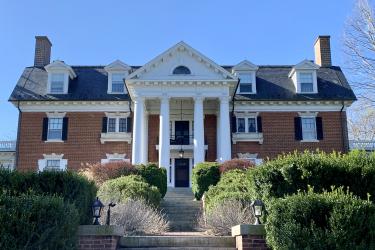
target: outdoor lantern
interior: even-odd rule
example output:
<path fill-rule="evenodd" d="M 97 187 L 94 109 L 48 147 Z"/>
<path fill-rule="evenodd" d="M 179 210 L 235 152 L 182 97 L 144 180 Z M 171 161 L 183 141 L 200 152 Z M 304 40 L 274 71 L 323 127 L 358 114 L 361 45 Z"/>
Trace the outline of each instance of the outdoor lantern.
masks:
<path fill-rule="evenodd" d="M 182 145 L 181 148 L 179 151 L 179 157 L 182 158 L 184 157 L 184 152 L 182 148 Z"/>
<path fill-rule="evenodd" d="M 254 215 L 256 219 L 254 225 L 258 225 L 262 223 L 260 221 L 259 219 L 262 215 L 264 207 L 264 203 L 260 200 L 257 199 L 252 202 L 250 206 L 252 207 Z"/>
<path fill-rule="evenodd" d="M 98 197 L 97 197 L 92 206 L 93 218 L 94 216 L 95 220 L 93 224 L 94 225 L 100 225 L 98 220 L 101 216 L 101 213 L 102 209 L 104 206 L 101 201 L 100 201 Z"/>
<path fill-rule="evenodd" d="M 116 205 L 116 204 L 112 202 L 111 201 L 108 205 L 107 216 L 106 221 L 106 225 L 110 225 L 110 217 L 111 207 L 117 206 Z"/>

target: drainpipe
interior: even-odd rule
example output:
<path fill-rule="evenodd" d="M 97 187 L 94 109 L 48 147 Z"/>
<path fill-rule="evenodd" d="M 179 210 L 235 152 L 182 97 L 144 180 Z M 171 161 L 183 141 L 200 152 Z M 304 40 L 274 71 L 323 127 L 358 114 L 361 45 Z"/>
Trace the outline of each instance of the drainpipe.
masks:
<path fill-rule="evenodd" d="M 347 141 L 347 136 L 348 136 L 344 130 L 344 123 L 342 115 L 343 113 L 343 109 L 345 108 L 344 101 L 342 101 L 342 106 L 340 110 L 341 129 L 342 135 L 342 142 L 343 150 L 348 151 L 349 151 L 349 147 L 345 141 Z"/>
<path fill-rule="evenodd" d="M 19 155 L 19 151 L 20 135 L 20 131 L 22 115 L 22 112 L 19 106 L 20 105 L 20 101 L 17 101 L 17 108 L 19 112 L 18 119 L 17 138 L 16 136 L 16 145 L 15 162 L 14 169 L 18 168 Z"/>
<path fill-rule="evenodd" d="M 232 126 L 232 118 L 234 115 L 235 100 L 235 96 L 240 83 L 240 78 L 239 78 L 234 92 L 232 98 L 232 110 L 231 114 L 230 125 Z M 233 137 L 232 128 L 230 130 L 231 149 L 231 153 L 233 154 L 233 143 L 232 139 Z"/>

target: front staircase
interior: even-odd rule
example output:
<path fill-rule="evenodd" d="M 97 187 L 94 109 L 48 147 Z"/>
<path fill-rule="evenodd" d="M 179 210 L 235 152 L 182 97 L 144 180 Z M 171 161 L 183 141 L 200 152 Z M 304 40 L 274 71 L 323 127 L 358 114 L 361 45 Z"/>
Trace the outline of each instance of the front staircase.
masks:
<path fill-rule="evenodd" d="M 118 250 L 203 250 L 235 250 L 236 246 L 235 237 L 225 237 L 205 236 L 203 232 L 199 232 L 198 219 L 202 212 L 202 205 L 201 201 L 195 201 L 194 196 L 190 188 L 168 188 L 168 191 L 161 204 L 161 210 L 165 213 L 170 225 L 170 232 L 159 236 L 130 236 L 122 237 L 119 242 Z"/>
<path fill-rule="evenodd" d="M 161 204 L 161 210 L 165 213 L 168 220 L 170 224 L 170 231 L 175 232 L 192 232 L 198 230 L 198 220 L 202 212 L 202 202 L 194 200 L 194 196 L 190 188 L 169 188 Z"/>

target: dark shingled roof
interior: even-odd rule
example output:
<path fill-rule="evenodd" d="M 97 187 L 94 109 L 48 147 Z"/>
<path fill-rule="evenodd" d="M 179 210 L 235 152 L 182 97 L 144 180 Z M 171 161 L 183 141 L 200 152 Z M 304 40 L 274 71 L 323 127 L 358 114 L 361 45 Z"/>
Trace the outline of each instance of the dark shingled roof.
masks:
<path fill-rule="evenodd" d="M 129 100 L 129 94 L 107 94 L 107 73 L 104 69 L 104 66 L 72 66 L 77 76 L 74 80 L 70 80 L 68 94 L 55 95 L 46 93 L 48 73 L 43 68 L 33 67 L 26 67 L 10 97 L 9 101 L 48 101 L 77 101 L 81 100 L 94 101 L 106 101 Z M 249 95 L 236 95 L 236 100 L 335 100 L 357 100 L 340 68 L 333 66 L 328 68 L 322 67 L 317 71 L 318 81 L 318 94 L 296 94 L 293 82 L 288 76 L 293 66 L 259 66 L 257 73 L 257 94 Z M 226 70 L 231 71 L 232 66 L 223 66 Z M 132 66 L 133 70 L 139 68 L 139 66 Z"/>

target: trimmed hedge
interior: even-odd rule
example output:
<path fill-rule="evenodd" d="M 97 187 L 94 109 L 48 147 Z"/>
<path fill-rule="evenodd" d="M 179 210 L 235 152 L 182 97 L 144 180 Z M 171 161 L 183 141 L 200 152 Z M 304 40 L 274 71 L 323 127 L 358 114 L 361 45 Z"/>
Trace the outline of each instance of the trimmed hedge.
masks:
<path fill-rule="evenodd" d="M 75 249 L 76 241 L 76 233 L 79 223 L 79 215 L 77 210 L 74 205 L 67 203 L 60 197 L 29 195 L 11 196 L 3 194 L 0 197 L 0 249 L 14 250 L 23 249 Z"/>
<path fill-rule="evenodd" d="M 128 176 L 124 176 L 114 179 L 109 180 L 103 183 L 103 184 L 99 189 L 98 194 L 99 198 L 106 202 L 112 201 L 118 203 L 122 203 L 130 199 L 143 199 L 148 203 L 154 206 L 160 205 L 161 195 L 157 187 L 149 185 L 144 178 L 138 175 L 130 175 Z"/>
<path fill-rule="evenodd" d="M 15 195 L 17 196 L 25 193 L 29 193 L 45 195 L 55 195 L 63 197 L 64 200 L 74 204 L 78 211 L 80 216 L 80 224 L 90 224 L 92 221 L 92 214 L 91 207 L 92 203 L 95 199 L 97 189 L 94 183 L 76 173 L 68 171 L 61 172 L 55 171 L 46 171 L 38 173 L 32 172 L 20 172 L 16 171 L 0 170 L 0 189 L 1 189 L 11 195 Z"/>
<path fill-rule="evenodd" d="M 342 186 L 348 187 L 351 192 L 363 199 L 367 199 L 367 195 L 370 194 L 370 199 L 375 202 L 375 153 L 369 154 L 363 151 L 353 151 L 347 154 L 332 153 L 328 154 L 321 152 L 306 152 L 304 153 L 294 153 L 281 156 L 277 160 L 270 161 L 253 170 L 249 171 L 249 176 L 254 189 L 254 193 L 258 194 L 258 198 L 262 198 L 265 202 L 273 197 L 283 197 L 286 195 L 295 194 L 299 190 L 306 191 L 311 185 L 317 193 L 328 190 L 333 186 L 338 187 Z"/>
<path fill-rule="evenodd" d="M 206 211 L 208 212 L 221 203 L 228 200 L 245 201 L 252 201 L 256 195 L 252 193 L 250 179 L 246 177 L 249 174 L 245 171 L 237 170 L 232 170 L 224 173 L 221 177 L 219 182 L 214 186 L 210 186 L 208 191 L 205 194 L 205 198 L 204 202 Z"/>
<path fill-rule="evenodd" d="M 368 201 L 361 200 L 348 193 L 344 193 L 342 189 L 327 193 L 318 194 L 310 192 L 298 194 L 284 198 L 275 199 L 271 202 L 266 226 L 267 236 L 267 244 L 273 249 L 351 249 L 375 249 L 375 205 Z"/>
<path fill-rule="evenodd" d="M 143 165 L 139 165 L 135 168 L 137 169 L 137 173 L 135 174 L 138 174 L 144 178 L 149 185 L 157 187 L 160 193 L 162 198 L 164 197 L 167 191 L 167 173 L 165 168 L 160 168 L 155 164 L 149 163 L 151 164 Z"/>
<path fill-rule="evenodd" d="M 219 168 L 218 164 L 215 162 L 202 162 L 204 163 L 199 163 L 193 168 L 192 183 L 192 190 L 196 199 L 199 200 L 201 199 L 204 193 L 208 190 L 211 185 L 216 185 L 220 179 L 220 175 Z"/>

